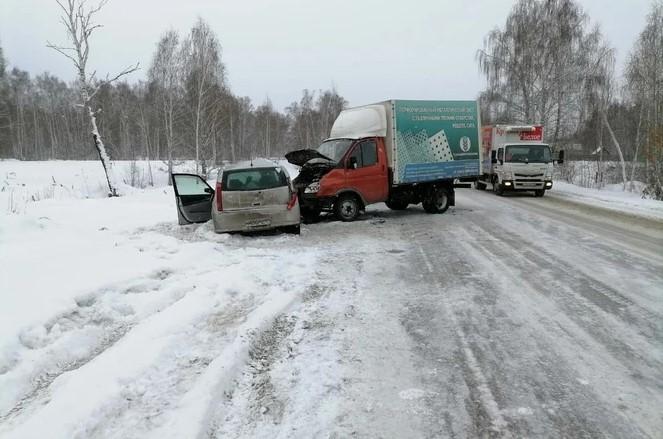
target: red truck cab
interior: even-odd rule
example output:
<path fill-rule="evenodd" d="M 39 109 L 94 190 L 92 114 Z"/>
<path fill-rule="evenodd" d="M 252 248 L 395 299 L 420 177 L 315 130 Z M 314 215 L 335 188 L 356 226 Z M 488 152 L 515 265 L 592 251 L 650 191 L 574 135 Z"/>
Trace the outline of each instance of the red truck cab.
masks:
<path fill-rule="evenodd" d="M 388 163 L 384 140 L 381 136 L 357 139 L 331 139 L 325 142 L 318 151 L 308 150 L 293 151 L 286 156 L 290 162 L 301 166 L 313 158 L 313 169 L 309 168 L 310 175 L 304 175 L 295 180 L 300 186 L 300 195 L 304 206 L 303 213 L 305 217 L 315 217 L 322 211 L 334 211 L 342 220 L 352 220 L 367 205 L 386 201 L 389 196 L 389 187 Z M 328 152 L 328 157 L 319 151 Z M 329 148 L 325 148 L 325 144 L 329 144 Z"/>

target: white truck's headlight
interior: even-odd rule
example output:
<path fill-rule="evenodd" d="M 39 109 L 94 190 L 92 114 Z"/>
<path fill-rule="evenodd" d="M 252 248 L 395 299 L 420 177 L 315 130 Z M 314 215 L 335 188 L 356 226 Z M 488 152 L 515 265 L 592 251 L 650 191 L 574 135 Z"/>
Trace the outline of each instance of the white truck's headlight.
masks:
<path fill-rule="evenodd" d="M 318 182 L 313 182 L 306 187 L 304 191 L 306 193 L 317 193 L 320 189 L 320 183 Z"/>

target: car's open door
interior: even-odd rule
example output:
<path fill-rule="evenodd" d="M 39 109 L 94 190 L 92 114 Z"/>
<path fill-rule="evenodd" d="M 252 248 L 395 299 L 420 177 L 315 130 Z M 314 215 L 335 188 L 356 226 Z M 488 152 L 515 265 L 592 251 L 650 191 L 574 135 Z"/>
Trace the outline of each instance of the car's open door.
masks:
<path fill-rule="evenodd" d="M 214 191 L 201 176 L 193 174 L 172 174 L 172 178 L 178 214 L 178 221 L 180 225 L 195 223 L 202 223 L 211 220 Z"/>

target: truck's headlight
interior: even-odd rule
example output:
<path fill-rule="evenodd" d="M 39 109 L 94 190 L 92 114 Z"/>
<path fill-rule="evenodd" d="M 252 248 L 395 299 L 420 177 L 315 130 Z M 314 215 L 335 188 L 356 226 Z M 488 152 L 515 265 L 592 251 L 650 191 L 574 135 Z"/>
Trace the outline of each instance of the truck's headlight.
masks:
<path fill-rule="evenodd" d="M 306 193 L 317 193 L 320 189 L 320 183 L 318 182 L 313 182 L 306 187 L 304 191 Z"/>

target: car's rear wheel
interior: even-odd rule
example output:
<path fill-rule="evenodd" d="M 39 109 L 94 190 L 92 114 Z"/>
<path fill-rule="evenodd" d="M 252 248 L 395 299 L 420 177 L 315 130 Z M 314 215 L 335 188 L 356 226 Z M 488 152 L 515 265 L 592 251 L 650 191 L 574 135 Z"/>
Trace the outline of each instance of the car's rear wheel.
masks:
<path fill-rule="evenodd" d="M 283 228 L 282 230 L 286 233 L 290 234 L 299 235 L 301 230 L 300 225 L 298 224 L 290 226 L 288 226 Z"/>
<path fill-rule="evenodd" d="M 360 210 L 360 205 L 358 201 L 356 196 L 350 194 L 340 195 L 334 206 L 335 212 L 338 218 L 345 222 L 349 222 L 354 220 L 358 217 Z"/>

